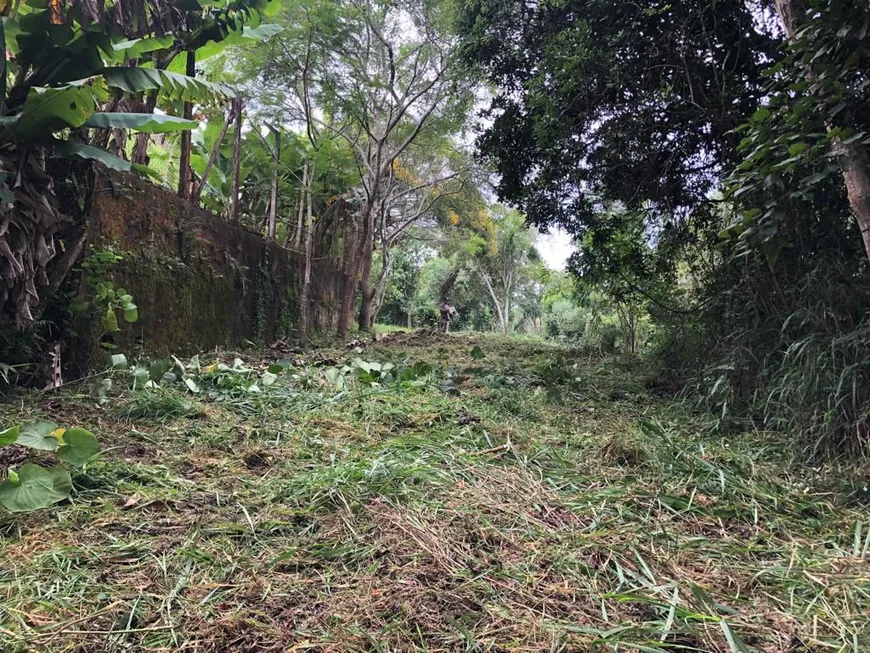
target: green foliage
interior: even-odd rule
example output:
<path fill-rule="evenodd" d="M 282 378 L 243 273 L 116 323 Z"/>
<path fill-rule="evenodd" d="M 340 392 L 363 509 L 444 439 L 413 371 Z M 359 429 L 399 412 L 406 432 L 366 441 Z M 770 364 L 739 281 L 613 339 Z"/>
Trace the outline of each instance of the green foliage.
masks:
<path fill-rule="evenodd" d="M 69 231 L 69 225 L 59 219 L 52 179 L 56 159 L 72 157 L 96 161 L 114 170 L 156 173 L 119 155 L 126 143 L 114 142 L 115 152 L 107 152 L 108 131 L 125 129 L 155 134 L 193 129 L 197 123 L 168 115 L 179 111 L 183 102 L 206 104 L 223 101 L 235 95 L 229 87 L 167 70 L 186 58 L 185 54 L 206 46 L 213 47 L 226 39 L 233 43 L 270 36 L 276 30 L 260 23 L 260 17 L 277 9 L 277 0 L 234 0 L 224 3 L 190 3 L 169 8 L 159 4 L 96 3 L 68 3 L 27 0 L 4 8 L 0 40 L 4 53 L 0 90 L 0 156 L 3 170 L 18 170 L 14 180 L 6 172 L 0 176 L 0 211 L 7 226 L 0 235 L 0 256 L 9 279 L 0 297 L 0 317 L 13 317 L 18 328 L 35 321 L 31 309 L 40 305 L 36 285 L 49 285 L 47 266 L 53 259 L 60 230 Z M 147 114 L 113 110 L 131 104 L 139 106 L 148 95 L 164 112 Z M 252 31 L 245 33 L 246 22 Z"/>
<path fill-rule="evenodd" d="M 81 467 L 97 457 L 101 449 L 99 443 L 92 433 L 82 428 L 63 429 L 51 422 L 39 421 L 10 427 L 0 432 L 0 447 L 13 444 L 18 446 L 45 452 L 55 452 L 59 461 L 71 467 Z M 9 470 L 7 479 L 0 484 L 0 505 L 10 512 L 27 512 L 42 509 L 67 498 L 72 490 L 72 482 L 67 468 L 62 466 L 47 468 L 28 462 L 17 470 Z"/>
<path fill-rule="evenodd" d="M 120 411 L 120 416 L 125 419 L 159 423 L 183 417 L 196 415 L 199 411 L 194 404 L 188 400 L 175 389 L 156 386 L 136 390 Z"/>
<path fill-rule="evenodd" d="M 124 323 L 135 323 L 138 319 L 138 308 L 133 301 L 133 297 L 122 287 L 118 287 L 109 278 L 112 268 L 124 258 L 109 247 L 108 249 L 92 249 L 89 255 L 82 261 L 81 266 L 84 277 L 85 292 L 74 301 L 71 307 L 75 313 L 89 313 L 92 318 L 99 320 L 103 328 L 103 335 L 119 332 L 119 312 Z M 108 342 L 104 342 L 101 336 L 101 343 L 108 348 L 114 347 Z"/>
<path fill-rule="evenodd" d="M 11 444 L 15 442 L 18 438 L 20 434 L 20 425 L 14 425 L 16 426 L 9 427 L 2 431 L 0 431 L 0 446 Z"/>
<path fill-rule="evenodd" d="M 305 636 L 309 646 L 410 651 L 467 649 L 496 650 L 506 642 L 528 650 L 740 650 L 781 650 L 792 645 L 858 651 L 868 636 L 870 600 L 863 588 L 869 553 L 865 461 L 802 462 L 794 435 L 748 429 L 721 436 L 679 399 L 650 396 L 641 367 L 622 359 L 594 360 L 574 348 L 520 336 L 395 334 L 354 354 L 342 342 L 305 350 L 292 368 L 267 358 L 245 357 L 243 365 L 254 379 L 273 366 L 284 371 L 255 404 L 196 395 L 207 407 L 200 419 L 159 425 L 135 421 L 99 462 L 76 475 L 77 502 L 55 514 L 25 519 L 4 541 L 4 571 L 16 588 L 3 599 L 7 612 L 34 614 L 39 605 L 76 601 L 78 627 L 69 633 L 69 615 L 48 613 L 39 623 L 8 618 L 0 632 L 0 648 L 75 649 L 84 630 L 98 646 L 106 640 L 171 649 L 207 638 L 214 649 L 281 647 L 287 638 L 281 628 L 201 629 L 228 604 L 236 618 L 257 622 L 292 605 L 299 623 L 316 623 Z M 368 386 L 348 372 L 348 387 L 339 390 L 323 378 L 335 361 L 391 362 L 398 368 L 411 350 L 418 361 L 434 361 L 453 373 L 454 392 L 444 392 L 439 384 Z M 139 391 L 118 386 L 107 411 L 86 411 L 89 420 L 102 420 Z M 3 415 L 32 414 L 34 395 L 3 404 Z M 51 400 L 58 412 L 82 409 L 78 395 L 61 392 Z M 130 579 L 153 579 L 148 592 L 130 594 Z M 106 626 L 106 605 L 116 603 L 118 627 Z M 399 594 L 406 609 L 382 611 Z M 323 620 L 324 610 L 340 610 L 342 619 Z M 487 353 L 482 362 L 471 358 L 475 346 Z M 203 353 L 200 371 L 211 367 Z M 270 584 L 281 592 L 259 591 Z"/>
<path fill-rule="evenodd" d="M 169 133 L 177 131 L 193 129 L 197 126 L 196 122 L 168 115 L 141 113 L 93 113 L 84 124 L 85 127 L 94 128 L 108 128 L 113 127 L 126 128 L 148 133 Z"/>
<path fill-rule="evenodd" d="M 421 282 L 421 274 L 425 259 L 426 253 L 420 249 L 415 250 L 411 243 L 402 243 L 393 257 L 392 271 L 390 275 L 384 300 L 379 317 L 382 322 L 395 325 L 412 326 L 416 312 L 415 300 L 417 296 Z"/>
<path fill-rule="evenodd" d="M 141 165 L 130 163 L 99 148 L 73 141 L 57 141 L 54 146 L 54 153 L 61 158 L 78 158 L 97 162 L 112 170 L 123 172 L 129 172 L 135 170 L 152 176 L 156 175 L 151 169 Z"/>
<path fill-rule="evenodd" d="M 59 447 L 58 438 L 55 432 L 58 427 L 55 423 L 42 421 L 21 426 L 18 438 L 15 443 L 28 448 L 45 451 L 54 451 Z"/>
<path fill-rule="evenodd" d="M 812 453 L 867 449 L 867 393 L 858 379 L 867 373 L 866 345 L 867 261 L 843 183 L 842 169 L 866 168 L 870 129 L 868 118 L 868 8 L 854 1 L 772 3 L 794 15 L 795 23 L 783 31 L 773 7 L 752 3 L 607 3 L 571 0 L 562 3 L 470 2 L 462 10 L 463 56 L 497 90 L 488 111 L 492 121 L 477 143 L 482 155 L 500 173 L 499 198 L 519 205 L 536 225 L 560 226 L 576 238 L 579 249 L 570 266 L 579 283 L 578 296 L 545 300 L 544 320 L 551 335 L 567 333 L 609 344 L 617 324 L 625 351 L 655 347 L 664 387 L 680 387 L 711 411 L 716 425 L 730 430 L 746 422 L 789 431 Z M 590 320 L 585 299 L 600 292 L 607 305 Z"/>
<path fill-rule="evenodd" d="M 109 86 L 130 94 L 135 94 L 147 91 L 158 91 L 164 94 L 168 100 L 181 100 L 189 102 L 205 103 L 230 99 L 235 95 L 232 89 L 222 84 L 199 79 L 166 70 L 130 67 L 112 67 L 105 70 L 103 74 Z"/>
<path fill-rule="evenodd" d="M 870 123 L 865 108 L 870 100 L 870 88 L 865 73 L 870 63 L 870 38 L 867 27 L 870 11 L 865 3 L 848 0 L 836 0 L 832 2 L 815 3 L 805 16 L 797 16 L 799 23 L 795 38 L 789 41 L 784 56 L 764 72 L 768 79 L 766 101 L 738 130 L 742 138 L 738 147 L 743 159 L 730 176 L 728 194 L 735 199 L 740 210 L 735 221 L 721 231 L 721 238 L 732 241 L 741 250 L 757 248 L 774 264 L 783 248 L 793 246 L 809 216 L 833 209 L 842 214 L 845 196 L 838 156 L 844 146 L 856 147 L 863 153 L 870 142 Z"/>
<path fill-rule="evenodd" d="M 601 202 L 619 202 L 630 211 L 644 209 L 655 223 L 661 239 L 680 236 L 712 208 L 707 198 L 719 186 L 715 170 L 737 162 L 735 129 L 754 112 L 765 93 L 761 71 L 776 54 L 776 39 L 756 29 L 756 16 L 748 3 L 711 3 L 706 0 L 666 3 L 651 0 L 613 5 L 592 0 L 531 4 L 516 0 L 497 3 L 475 0 L 464 5 L 460 21 L 464 57 L 496 90 L 487 114 L 493 119 L 477 142 L 482 155 L 499 171 L 499 199 L 519 205 L 533 223 L 543 226 L 559 225 L 579 238 L 591 227 L 605 237 L 611 214 L 599 210 Z"/>
<path fill-rule="evenodd" d="M 383 362 L 367 361 L 356 357 L 350 364 L 326 369 L 325 373 L 326 379 L 335 386 L 342 389 L 348 387 L 348 381 L 351 376 L 360 387 L 378 387 L 396 384 L 406 387 L 423 387 L 436 379 L 440 374 L 439 370 L 430 364 L 421 361 L 413 362 L 407 361 L 397 364 L 387 361 Z"/>
<path fill-rule="evenodd" d="M 440 237 L 435 246 L 409 247 L 408 253 L 397 253 L 385 304 L 385 321 L 407 326 L 409 316 L 417 326 L 437 327 L 440 321 L 437 305 L 442 297 L 449 296 L 457 312 L 451 321 L 451 329 L 502 330 L 521 327 L 534 331 L 539 330 L 541 297 L 547 273 L 533 244 L 536 233 L 526 225 L 522 215 L 505 207 L 496 205 L 487 210 L 474 200 L 465 204 L 449 203 L 447 220 L 439 226 Z"/>
<path fill-rule="evenodd" d="M 16 472 L 12 472 L 7 480 L 0 484 L 0 505 L 10 512 L 29 512 L 45 508 L 68 497 L 72 489 L 71 479 L 67 470 L 61 467 L 45 468 L 29 463 L 23 466 Z"/>

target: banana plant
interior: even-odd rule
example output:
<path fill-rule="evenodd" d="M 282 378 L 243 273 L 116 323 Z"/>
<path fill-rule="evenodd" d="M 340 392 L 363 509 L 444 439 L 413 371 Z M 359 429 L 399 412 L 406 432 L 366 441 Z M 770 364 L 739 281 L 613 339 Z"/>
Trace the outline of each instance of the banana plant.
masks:
<path fill-rule="evenodd" d="M 277 9 L 277 0 L 109 0 L 95 4 L 86 0 L 0 0 L 0 205 L 0 279 L 0 323 L 13 316 L 18 326 L 30 325 L 41 312 L 39 286 L 49 285 L 49 296 L 58 283 L 49 279 L 47 266 L 59 249 L 55 244 L 61 222 L 69 218 L 58 213 L 50 162 L 54 158 L 78 158 L 97 161 L 111 169 L 156 175 L 151 170 L 117 155 L 125 150 L 126 133 L 154 134 L 189 131 L 198 125 L 194 120 L 176 115 L 182 106 L 224 103 L 235 95 L 230 87 L 178 72 L 185 59 L 215 53 L 225 45 L 270 37 L 277 28 L 261 24 L 261 17 Z M 106 149 L 110 134 L 122 134 L 115 154 Z"/>

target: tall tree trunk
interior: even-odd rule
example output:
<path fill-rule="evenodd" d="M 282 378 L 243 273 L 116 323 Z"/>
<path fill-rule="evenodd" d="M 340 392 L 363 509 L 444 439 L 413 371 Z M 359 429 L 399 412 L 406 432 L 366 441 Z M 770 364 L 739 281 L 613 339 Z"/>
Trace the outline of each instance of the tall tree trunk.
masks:
<path fill-rule="evenodd" d="M 864 148 L 857 143 L 844 145 L 838 138 L 835 146 L 839 152 L 848 198 L 860 230 L 866 253 L 870 258 L 870 166 Z"/>
<path fill-rule="evenodd" d="M 374 301 L 372 313 L 372 325 L 377 320 L 384 303 L 386 292 L 390 277 L 392 265 L 392 258 L 389 245 L 384 243 L 382 249 L 382 267 L 375 284 L 374 295 Z"/>
<path fill-rule="evenodd" d="M 295 249 L 298 250 L 302 247 L 304 233 L 305 207 L 305 195 L 308 184 L 308 161 L 306 160 L 303 165 L 302 189 L 300 193 L 300 199 L 298 208 L 297 219 L 293 243 Z"/>
<path fill-rule="evenodd" d="M 229 217 L 232 222 L 237 222 L 238 218 L 238 208 L 240 200 L 239 196 L 240 190 L 240 167 L 241 145 L 242 116 L 243 106 L 240 98 L 233 99 L 234 131 L 233 161 L 232 168 L 232 187 L 229 208 Z"/>
<path fill-rule="evenodd" d="M 185 130 L 181 132 L 181 151 L 179 167 L 179 176 L 178 195 L 183 198 L 191 198 L 192 194 L 191 185 L 191 170 L 190 166 L 191 150 L 191 130 Z M 187 76 L 191 77 L 195 76 L 195 52 L 192 50 L 187 52 L 186 71 Z M 193 105 L 192 102 L 184 102 L 183 115 L 184 119 L 189 120 L 192 118 Z"/>
<path fill-rule="evenodd" d="M 507 332 L 507 325 L 502 310 L 502 306 L 494 289 L 488 274 L 487 274 L 481 270 L 480 275 L 493 301 L 499 320 L 502 331 L 506 334 Z"/>
<path fill-rule="evenodd" d="M 805 6 L 803 0 L 774 0 L 774 5 L 789 39 L 794 38 L 798 26 L 805 14 Z"/>
<path fill-rule="evenodd" d="M 280 132 L 277 130 L 273 130 L 274 136 L 274 145 L 273 158 L 275 166 L 273 175 L 270 202 L 268 228 L 267 226 L 267 239 L 274 242 L 276 231 L 277 206 L 278 200 L 278 191 L 280 152 Z M 309 213 L 309 221 L 310 219 L 310 211 Z"/>
<path fill-rule="evenodd" d="M 306 337 L 311 326 L 310 305 L 310 294 L 312 259 L 312 233 L 313 229 L 312 206 L 312 195 L 310 186 L 303 187 L 304 198 L 300 198 L 300 205 L 304 204 L 306 211 L 304 246 L 304 268 L 302 289 L 300 295 L 300 333 L 302 337 Z M 314 176 L 305 174 L 305 178 L 309 180 Z"/>
<path fill-rule="evenodd" d="M 356 287 L 365 254 L 366 243 L 371 242 L 371 236 L 373 229 L 372 220 L 375 202 L 373 196 L 367 202 L 361 215 L 361 229 L 347 273 L 342 293 L 342 299 L 337 328 L 337 335 L 342 338 L 346 338 L 352 317 L 355 303 L 355 295 Z"/>
<path fill-rule="evenodd" d="M 288 249 L 294 234 L 293 233 L 292 225 L 288 221 L 284 238 L 282 245 L 281 246 Z M 297 213 L 296 207 L 294 205 L 289 212 L 291 216 Z"/>
<path fill-rule="evenodd" d="M 844 144 L 841 139 L 836 138 L 832 140 L 832 148 L 839 160 L 849 203 L 859 228 L 866 253 L 870 258 L 870 161 L 865 147 L 859 143 Z M 774 5 L 779 15 L 788 38 L 794 39 L 798 28 L 806 13 L 804 0 L 774 0 Z"/>
<path fill-rule="evenodd" d="M 376 291 L 372 288 L 371 279 L 371 274 L 373 254 L 373 235 L 370 231 L 366 245 L 360 273 L 360 293 L 361 297 L 359 318 L 358 319 L 358 327 L 361 332 L 367 332 L 371 330 L 373 326 L 373 302 Z"/>

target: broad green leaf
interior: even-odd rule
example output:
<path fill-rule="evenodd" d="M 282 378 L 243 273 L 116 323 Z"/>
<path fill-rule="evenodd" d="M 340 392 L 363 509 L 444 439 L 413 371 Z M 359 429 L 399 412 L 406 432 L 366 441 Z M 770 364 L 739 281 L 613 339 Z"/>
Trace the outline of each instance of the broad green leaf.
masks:
<path fill-rule="evenodd" d="M 98 405 L 105 405 L 108 401 L 107 393 L 112 388 L 112 380 L 109 378 L 102 378 L 95 381 L 94 388 L 94 392 Z"/>
<path fill-rule="evenodd" d="M 478 346 L 474 346 L 471 351 L 470 355 L 473 359 L 478 360 L 485 358 L 485 354 L 482 349 Z"/>
<path fill-rule="evenodd" d="M 117 88 L 127 93 L 135 94 L 151 90 L 158 90 L 172 99 L 203 103 L 211 101 L 224 101 L 235 96 L 234 90 L 224 85 L 200 80 L 177 73 L 164 70 L 130 67 L 104 68 L 103 75 L 110 87 Z"/>
<path fill-rule="evenodd" d="M 236 45 L 264 41 L 279 33 L 284 29 L 282 25 L 278 24 L 262 24 L 256 27 L 244 26 L 241 30 L 231 31 L 219 42 L 211 41 L 196 50 L 196 55 L 198 63 L 218 54 L 231 45 Z"/>
<path fill-rule="evenodd" d="M 330 383 L 337 386 L 344 386 L 344 379 L 343 374 L 341 369 L 334 367 L 326 369 L 325 374 L 327 380 Z"/>
<path fill-rule="evenodd" d="M 156 382 L 164 380 L 164 375 L 172 369 L 173 363 L 166 359 L 160 359 L 153 362 L 150 366 L 148 370 L 149 379 Z"/>
<path fill-rule="evenodd" d="M 112 46 L 116 56 L 112 58 L 117 61 L 124 61 L 125 59 L 133 59 L 147 53 L 169 48 L 174 42 L 174 35 L 165 35 L 167 36 L 134 39 L 117 43 Z"/>
<path fill-rule="evenodd" d="M 138 172 L 141 174 L 146 175 L 157 181 L 162 182 L 163 179 L 160 172 L 148 166 L 141 164 L 132 163 L 130 167 L 134 171 Z"/>
<path fill-rule="evenodd" d="M 198 124 L 194 121 L 185 119 L 170 115 L 142 113 L 95 113 L 85 122 L 84 127 L 95 128 L 124 128 L 146 133 L 169 133 L 187 130 L 195 129 Z"/>
<path fill-rule="evenodd" d="M 185 378 L 184 380 L 185 384 L 190 391 L 194 393 L 199 393 L 200 389 L 196 383 L 190 378 Z"/>
<path fill-rule="evenodd" d="M 262 381 L 263 386 L 266 387 L 270 386 L 275 383 L 277 379 L 277 375 L 269 371 L 268 371 L 263 374 Z"/>
<path fill-rule="evenodd" d="M 63 500 L 69 496 L 72 486 L 70 476 L 66 469 L 57 467 L 47 469 L 28 462 L 17 471 L 17 479 L 9 479 L 0 485 L 0 505 L 12 512 L 23 512 L 41 509 Z"/>
<path fill-rule="evenodd" d="M 125 321 L 129 323 L 135 323 L 138 319 L 138 308 L 134 305 L 128 305 L 123 311 L 123 316 Z"/>
<path fill-rule="evenodd" d="M 113 369 L 126 369 L 128 365 L 128 360 L 124 354 L 115 354 L 110 357 L 110 361 Z"/>
<path fill-rule="evenodd" d="M 104 326 L 106 330 L 111 333 L 119 331 L 119 329 L 116 312 L 114 307 L 109 307 L 105 315 L 104 320 Z"/>
<path fill-rule="evenodd" d="M 0 446 L 11 444 L 15 442 L 18 438 L 20 433 L 20 425 L 15 425 L 4 430 L 0 432 Z"/>
<path fill-rule="evenodd" d="M 63 443 L 57 451 L 57 456 L 59 460 L 73 466 L 80 466 L 86 463 L 100 452 L 100 444 L 92 433 L 82 428 L 70 428 L 63 435 Z"/>
<path fill-rule="evenodd" d="M 371 371 L 371 367 L 369 363 L 364 361 L 359 358 L 355 358 L 352 363 L 353 367 L 367 372 Z"/>
<path fill-rule="evenodd" d="M 133 389 L 135 390 L 144 386 L 149 382 L 150 378 L 149 370 L 142 366 L 136 366 L 133 371 Z"/>
<path fill-rule="evenodd" d="M 761 107 L 753 114 L 752 119 L 753 121 L 758 123 L 763 122 L 771 116 L 771 112 L 769 108 L 765 107 Z"/>
<path fill-rule="evenodd" d="M 57 141 L 55 144 L 55 151 L 60 157 L 69 158 L 76 156 L 85 159 L 98 161 L 107 167 L 114 170 L 128 172 L 134 168 L 130 163 L 101 149 L 73 141 Z"/>
<path fill-rule="evenodd" d="M 53 132 L 66 128 L 77 128 L 82 126 L 95 109 L 94 91 L 90 85 L 72 85 L 60 88 L 31 88 L 17 121 L 9 130 L 12 136 L 24 140 L 36 140 L 45 141 L 51 139 Z"/>
<path fill-rule="evenodd" d="M 60 444 L 58 438 L 51 434 L 59 427 L 55 423 L 42 421 L 29 424 L 21 425 L 19 435 L 16 444 L 33 449 L 47 451 L 53 451 L 57 449 Z"/>

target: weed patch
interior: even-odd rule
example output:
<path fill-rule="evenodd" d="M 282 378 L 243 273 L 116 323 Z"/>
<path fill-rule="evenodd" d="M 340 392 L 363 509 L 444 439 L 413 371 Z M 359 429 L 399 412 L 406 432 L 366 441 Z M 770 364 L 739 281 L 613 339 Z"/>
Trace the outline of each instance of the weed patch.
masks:
<path fill-rule="evenodd" d="M 201 411 L 197 408 L 193 402 L 187 399 L 178 392 L 170 388 L 155 387 L 148 389 L 134 391 L 118 413 L 120 417 L 131 421 L 152 422 L 164 422 L 183 417 L 199 415 Z"/>

